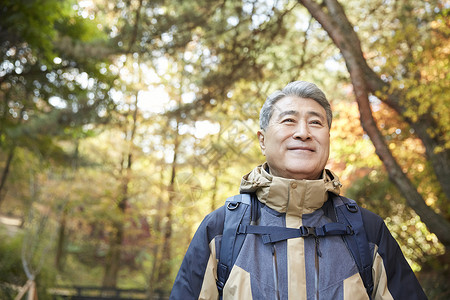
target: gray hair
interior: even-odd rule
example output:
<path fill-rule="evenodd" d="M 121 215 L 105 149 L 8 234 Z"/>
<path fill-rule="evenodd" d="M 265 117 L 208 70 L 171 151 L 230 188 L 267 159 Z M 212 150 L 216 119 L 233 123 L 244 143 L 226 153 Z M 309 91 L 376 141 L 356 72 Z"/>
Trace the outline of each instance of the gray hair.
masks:
<path fill-rule="evenodd" d="M 318 88 L 315 84 L 309 82 L 303 81 L 295 81 L 286 85 L 282 90 L 278 90 L 268 96 L 265 102 L 262 107 L 260 114 L 260 127 L 263 131 L 266 129 L 272 116 L 273 112 L 273 108 L 276 102 L 287 96 L 294 96 L 304 98 L 308 98 L 313 100 L 317 102 L 324 108 L 326 113 L 327 121 L 329 128 L 331 128 L 332 118 L 332 114 L 330 105 L 323 91 Z"/>

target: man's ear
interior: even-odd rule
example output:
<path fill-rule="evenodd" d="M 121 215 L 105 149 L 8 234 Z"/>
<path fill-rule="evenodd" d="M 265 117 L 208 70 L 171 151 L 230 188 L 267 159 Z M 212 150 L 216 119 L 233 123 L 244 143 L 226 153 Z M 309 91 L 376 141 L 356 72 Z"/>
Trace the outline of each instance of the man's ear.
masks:
<path fill-rule="evenodd" d="M 259 130 L 257 133 L 258 138 L 261 150 L 263 155 L 265 155 L 265 139 L 264 132 L 263 130 Z"/>

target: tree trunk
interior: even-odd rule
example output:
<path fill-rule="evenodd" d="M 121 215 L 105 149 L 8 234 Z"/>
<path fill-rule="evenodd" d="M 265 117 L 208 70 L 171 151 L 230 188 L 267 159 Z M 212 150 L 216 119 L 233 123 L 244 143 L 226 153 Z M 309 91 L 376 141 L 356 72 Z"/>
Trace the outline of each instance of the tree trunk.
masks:
<path fill-rule="evenodd" d="M 66 225 L 67 209 L 63 208 L 59 226 L 57 246 L 55 258 L 55 266 L 58 271 L 62 271 L 63 269 L 63 265 L 64 249 L 66 237 Z"/>
<path fill-rule="evenodd" d="M 117 280 L 120 269 L 122 246 L 124 238 L 124 223 L 126 220 L 126 213 L 128 206 L 129 193 L 128 188 L 131 176 L 133 157 L 132 153 L 134 136 L 136 131 L 137 123 L 137 115 L 138 111 L 137 102 L 137 95 L 135 96 L 136 102 L 134 107 L 132 128 L 130 132 L 126 132 L 126 136 L 128 144 L 128 148 L 127 153 L 124 153 L 124 157 L 121 164 L 122 182 L 121 200 L 118 203 L 118 208 L 120 213 L 123 218 L 113 224 L 115 228 L 115 231 L 111 240 L 110 247 L 105 267 L 105 272 L 103 282 L 103 287 L 113 288 L 117 288 Z"/>
<path fill-rule="evenodd" d="M 118 222 L 115 226 L 116 231 L 114 232 L 110 243 L 110 247 L 106 258 L 105 267 L 105 271 L 102 286 L 106 288 L 117 288 L 117 281 L 118 275 L 120 268 L 121 248 L 124 234 L 123 233 L 123 222 Z"/>
<path fill-rule="evenodd" d="M 162 231 L 161 228 L 162 216 L 158 213 L 155 217 L 153 224 L 154 239 L 152 239 L 153 247 L 153 252 L 152 250 L 153 257 L 153 261 L 148 283 L 148 287 L 147 298 L 152 299 L 156 297 L 156 293 L 159 288 L 158 285 L 159 272 L 162 259 L 161 258 L 162 254 L 161 247 L 161 235 Z M 162 195 L 166 189 L 165 190 L 164 179 L 163 166 L 161 166 L 160 172 L 160 195 Z M 157 212 L 163 212 L 163 199 L 159 196 L 157 203 Z"/>
<path fill-rule="evenodd" d="M 115 231 L 112 233 L 112 237 L 110 242 L 110 246 L 107 257 L 106 256 L 105 270 L 102 287 L 111 288 L 116 288 L 118 275 L 120 269 L 121 255 L 122 251 L 121 250 L 123 242 L 124 236 L 124 228 L 125 216 L 127 207 L 128 199 L 128 191 L 129 177 L 131 166 L 131 156 L 130 152 L 127 156 L 128 159 L 126 171 L 122 178 L 123 182 L 122 184 L 121 199 L 118 203 L 118 210 L 121 216 L 117 222 L 116 220 L 113 224 Z"/>
<path fill-rule="evenodd" d="M 170 282 L 171 264 L 170 262 L 172 257 L 171 244 L 172 238 L 173 208 L 173 204 L 177 197 L 175 189 L 175 182 L 177 171 L 177 158 L 180 144 L 178 131 L 179 121 L 177 120 L 175 131 L 174 149 L 173 158 L 171 169 L 171 175 L 170 182 L 168 188 L 168 201 L 166 209 L 166 213 L 165 217 L 166 221 L 163 231 L 163 238 L 162 251 L 161 262 L 160 267 L 158 273 L 158 280 L 154 283 L 158 285 L 158 289 L 164 291 L 170 288 Z"/>
<path fill-rule="evenodd" d="M 216 170 L 215 171 L 213 185 L 213 194 L 211 198 L 211 211 L 214 211 L 217 207 L 216 208 L 217 197 L 217 193 L 219 177 L 219 171 L 218 166 L 215 166 Z"/>
<path fill-rule="evenodd" d="M 445 148 L 440 152 L 435 151 L 439 145 L 435 138 L 431 137 L 428 131 L 428 128 L 433 128 L 424 124 L 428 122 L 422 118 L 412 125 L 412 127 L 416 133 L 421 139 L 425 146 L 426 154 L 428 158 L 431 163 L 441 187 L 447 199 L 450 200 L 450 149 Z"/>
<path fill-rule="evenodd" d="M 442 190 L 447 199 L 450 199 L 450 149 L 445 148 L 441 151 L 436 151 L 440 145 L 441 147 L 443 143 L 439 141 L 440 135 L 438 134 L 434 138 L 430 136 L 429 129 L 434 129 L 438 126 L 428 112 L 420 116 L 418 120 L 414 121 L 404 115 L 407 110 L 407 108 L 402 105 L 400 100 L 402 97 L 401 93 L 397 91 L 386 94 L 386 92 L 390 90 L 390 86 L 379 78 L 376 73 L 371 70 L 365 63 L 364 66 L 365 78 L 369 91 L 374 94 L 378 92 L 385 96 L 380 99 L 397 112 L 414 130 L 417 135 L 421 140 L 426 150 L 426 158 L 430 161 L 435 174 Z M 418 102 L 417 100 L 411 100 L 413 101 Z"/>
<path fill-rule="evenodd" d="M 66 252 L 65 249 L 67 236 L 67 232 L 66 230 L 68 209 L 67 205 L 70 200 L 70 195 L 62 202 L 61 216 L 59 222 L 58 236 L 56 253 L 55 258 L 55 268 L 59 271 L 63 271 L 64 267 L 64 260 Z M 75 149 L 74 150 L 71 164 L 72 168 L 71 172 L 75 175 L 78 170 L 79 164 L 79 139 L 77 138 L 74 142 Z"/>
<path fill-rule="evenodd" d="M 335 44 L 340 50 L 345 60 L 348 71 L 349 71 L 360 113 L 360 120 L 363 128 L 370 138 L 375 147 L 377 154 L 383 163 L 388 173 L 390 178 L 400 191 L 405 198 L 408 204 L 421 218 L 431 232 L 435 233 L 438 238 L 447 248 L 450 247 L 450 222 L 427 206 L 423 198 L 418 192 L 416 188 L 402 170 L 387 146 L 381 133 L 378 129 L 375 121 L 373 117 L 369 101 L 370 85 L 367 81 L 367 74 L 375 74 L 368 66 L 365 60 L 361 49 L 360 42 L 341 5 L 335 0 L 325 0 L 327 12 L 313 0 L 299 0 L 308 10 L 311 14 L 323 27 L 327 32 Z"/>
<path fill-rule="evenodd" d="M 4 169 L 3 168 L 2 176 L 0 180 L 0 206 L 6 194 L 5 184 L 6 184 L 7 177 L 8 177 L 11 164 L 14 154 L 15 146 L 13 146 L 10 150 L 7 157 Z"/>
<path fill-rule="evenodd" d="M 154 243 L 153 248 L 152 255 L 153 253 L 153 259 L 151 271 L 149 278 L 148 284 L 148 288 L 147 299 L 154 299 L 155 293 L 159 289 L 158 284 L 159 273 L 161 262 L 161 256 L 162 254 L 160 250 L 161 248 L 160 244 L 161 238 L 160 239 L 161 227 L 161 216 L 157 215 L 154 222 L 154 230 L 156 234 L 155 237 L 152 241 Z M 162 211 L 162 207 L 161 203 L 162 201 L 160 198 L 160 202 L 158 204 L 158 211 Z"/>

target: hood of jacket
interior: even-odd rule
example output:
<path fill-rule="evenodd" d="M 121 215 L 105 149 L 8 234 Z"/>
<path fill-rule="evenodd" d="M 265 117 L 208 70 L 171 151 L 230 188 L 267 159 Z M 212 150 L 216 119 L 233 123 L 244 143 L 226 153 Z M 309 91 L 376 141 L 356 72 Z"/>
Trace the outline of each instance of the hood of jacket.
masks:
<path fill-rule="evenodd" d="M 298 180 L 279 177 L 271 175 L 267 163 L 264 163 L 253 170 L 242 178 L 240 189 L 240 193 L 256 193 L 260 202 L 281 213 L 285 213 L 294 217 L 301 217 L 303 214 L 310 213 L 322 207 L 328 198 L 328 192 L 339 195 L 341 184 L 338 177 L 328 169 L 324 169 L 321 179 L 313 180 Z"/>

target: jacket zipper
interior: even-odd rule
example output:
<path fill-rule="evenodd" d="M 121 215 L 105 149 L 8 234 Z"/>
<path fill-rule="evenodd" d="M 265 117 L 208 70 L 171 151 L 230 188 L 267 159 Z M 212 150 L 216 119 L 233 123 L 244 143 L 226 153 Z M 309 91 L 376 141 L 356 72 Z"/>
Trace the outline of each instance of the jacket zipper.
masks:
<path fill-rule="evenodd" d="M 276 300 L 280 300 L 279 290 L 278 283 L 278 275 L 277 260 L 277 256 L 276 251 L 275 244 L 272 244 L 272 248 L 273 266 L 274 281 L 275 291 L 275 298 Z"/>
<path fill-rule="evenodd" d="M 314 296 L 316 300 L 320 299 L 319 298 L 319 257 L 323 256 L 320 250 L 319 247 L 320 240 L 319 242 L 319 237 L 316 236 L 315 239 L 315 296 Z"/>

